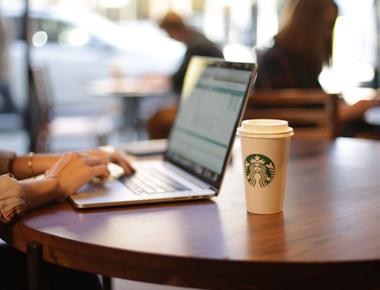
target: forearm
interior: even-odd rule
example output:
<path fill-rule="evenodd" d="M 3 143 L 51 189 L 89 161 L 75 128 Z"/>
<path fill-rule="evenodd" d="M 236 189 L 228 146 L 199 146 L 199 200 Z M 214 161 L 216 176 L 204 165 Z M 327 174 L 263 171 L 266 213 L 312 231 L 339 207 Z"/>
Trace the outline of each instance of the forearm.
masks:
<path fill-rule="evenodd" d="M 342 105 L 340 108 L 339 113 L 340 121 L 343 123 L 352 122 L 357 120 L 361 118 L 362 116 L 362 112 L 357 110 L 354 106 Z"/>
<path fill-rule="evenodd" d="M 60 155 L 54 154 L 37 154 L 33 155 L 25 155 L 16 157 L 13 161 L 11 167 L 11 173 L 18 179 L 25 179 L 34 176 L 42 174 L 56 162 L 59 160 Z"/>
<path fill-rule="evenodd" d="M 61 197 L 61 194 L 57 193 L 58 181 L 54 178 L 43 178 L 39 179 L 30 179 L 19 181 L 19 183 L 22 188 L 25 195 L 25 201 L 26 211 L 43 205 L 48 203 Z"/>
<path fill-rule="evenodd" d="M 341 104 L 339 107 L 339 117 L 341 121 L 341 122 L 345 123 L 346 122 L 352 122 L 360 120 L 364 119 L 363 118 L 364 113 L 370 108 L 378 104 L 377 98 L 373 100 L 362 100 L 352 105 Z"/>

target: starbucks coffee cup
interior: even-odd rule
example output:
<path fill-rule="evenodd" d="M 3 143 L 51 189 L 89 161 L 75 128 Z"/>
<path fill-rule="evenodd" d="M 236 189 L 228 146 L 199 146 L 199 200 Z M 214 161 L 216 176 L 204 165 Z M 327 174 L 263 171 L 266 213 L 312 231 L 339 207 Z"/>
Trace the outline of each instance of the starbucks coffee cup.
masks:
<path fill-rule="evenodd" d="M 267 119 L 253 119 L 243 121 L 241 126 L 237 129 L 241 142 L 241 148 L 243 164 L 243 173 L 245 186 L 246 204 L 248 212 L 258 214 L 268 214 L 281 212 L 283 208 L 283 203 L 287 172 L 287 166 L 289 150 L 290 137 L 294 135 L 292 128 L 288 126 L 288 122 L 283 120 Z"/>

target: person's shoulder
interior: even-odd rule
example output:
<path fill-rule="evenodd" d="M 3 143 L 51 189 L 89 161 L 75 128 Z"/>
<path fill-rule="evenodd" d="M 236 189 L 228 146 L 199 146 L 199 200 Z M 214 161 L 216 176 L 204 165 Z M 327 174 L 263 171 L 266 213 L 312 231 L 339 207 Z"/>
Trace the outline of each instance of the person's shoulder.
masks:
<path fill-rule="evenodd" d="M 293 72 L 286 55 L 283 50 L 276 46 L 271 46 L 273 47 L 267 49 L 258 59 L 258 64 L 257 77 L 255 85 L 256 88 L 274 89 L 293 88 L 294 86 L 289 79 L 289 75 L 293 75 Z"/>
<path fill-rule="evenodd" d="M 194 30 L 193 32 L 192 30 L 191 42 L 190 40 L 187 46 L 188 46 L 188 50 L 192 52 L 193 54 L 197 53 L 201 53 L 199 55 L 222 57 L 222 53 L 221 49 L 217 46 L 218 45 L 209 39 L 203 34 L 199 32 Z"/>
<path fill-rule="evenodd" d="M 258 61 L 258 63 L 262 65 L 271 64 L 275 64 L 280 62 L 285 58 L 287 57 L 286 54 L 283 49 L 275 45 L 265 50 L 259 58 Z"/>
<path fill-rule="evenodd" d="M 209 45 L 213 44 L 207 37 L 202 34 L 198 33 L 193 33 L 192 38 L 191 36 L 191 41 L 189 41 L 189 47 L 193 48 L 205 46 L 209 46 Z"/>
<path fill-rule="evenodd" d="M 211 42 L 196 42 L 194 43 L 188 47 L 188 50 L 189 54 L 194 55 L 206 56 L 213 57 L 223 57 L 223 53 L 219 47 Z"/>

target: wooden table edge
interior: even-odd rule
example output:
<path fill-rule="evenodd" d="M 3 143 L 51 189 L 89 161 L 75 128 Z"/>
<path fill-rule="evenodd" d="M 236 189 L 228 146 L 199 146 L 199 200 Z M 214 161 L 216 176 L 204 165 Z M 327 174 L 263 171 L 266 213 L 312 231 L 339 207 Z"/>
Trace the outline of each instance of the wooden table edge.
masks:
<path fill-rule="evenodd" d="M 295 287 L 301 285 L 310 285 L 310 281 L 320 281 L 315 284 L 322 288 L 326 286 L 323 281 L 340 280 L 349 281 L 354 277 L 365 277 L 365 281 L 379 285 L 380 279 L 378 272 L 380 265 L 380 260 L 332 261 L 261 261 L 253 262 L 249 261 L 178 256 L 150 253 L 145 253 L 115 248 L 104 247 L 100 245 L 93 245 L 39 232 L 28 227 L 20 221 L 11 226 L 0 227 L 0 234 L 6 242 L 22 252 L 26 252 L 27 245 L 31 242 L 37 242 L 43 244 L 43 260 L 65 267 L 112 277 L 165 285 L 211 289 L 252 289 L 252 285 L 256 285 L 260 290 L 262 286 L 267 290 L 268 283 L 273 284 L 275 288 L 286 284 Z M 93 263 L 93 253 L 103 252 L 97 259 L 97 264 Z M 270 277 L 278 277 L 275 281 Z M 294 279 L 295 272 L 298 278 Z M 194 275 L 198 279 L 193 279 Z"/>

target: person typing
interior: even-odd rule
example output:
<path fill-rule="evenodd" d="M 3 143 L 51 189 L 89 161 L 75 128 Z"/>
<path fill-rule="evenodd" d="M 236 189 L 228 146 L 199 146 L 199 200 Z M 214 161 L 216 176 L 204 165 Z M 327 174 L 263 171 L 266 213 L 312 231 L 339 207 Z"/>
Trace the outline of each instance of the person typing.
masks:
<path fill-rule="evenodd" d="M 27 211 L 47 204 L 54 201 L 62 200 L 74 193 L 83 185 L 95 178 L 105 181 L 110 174 L 107 167 L 109 161 L 118 164 L 128 176 L 135 171 L 121 152 L 115 151 L 108 153 L 96 148 L 79 152 L 68 152 L 60 155 L 54 154 L 29 154 L 20 156 L 8 151 L 0 151 L 0 223 L 10 223 Z M 0 244 L 0 274 L 2 278 L 0 282 L 0 289 L 11 290 L 27 289 L 26 264 L 26 258 L 24 254 L 5 244 Z M 96 275 L 69 269 L 52 264 L 48 264 L 51 275 L 51 289 L 57 290 L 64 289 L 103 289 Z"/>

